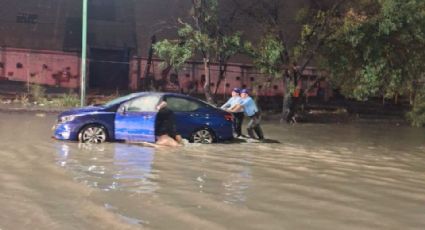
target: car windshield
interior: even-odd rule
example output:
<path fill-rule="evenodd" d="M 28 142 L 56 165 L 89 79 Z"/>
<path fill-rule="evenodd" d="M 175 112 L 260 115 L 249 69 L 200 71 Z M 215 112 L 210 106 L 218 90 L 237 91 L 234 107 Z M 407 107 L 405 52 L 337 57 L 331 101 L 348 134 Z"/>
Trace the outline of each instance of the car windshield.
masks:
<path fill-rule="evenodd" d="M 130 99 L 134 97 L 136 95 L 134 94 L 130 94 L 128 95 L 114 99 L 102 105 L 104 107 L 109 107 L 117 104 L 121 104 L 120 103 Z"/>
<path fill-rule="evenodd" d="M 198 101 L 207 106 L 209 106 L 213 108 L 220 108 L 218 106 L 210 103 L 206 101 L 198 99 Z"/>

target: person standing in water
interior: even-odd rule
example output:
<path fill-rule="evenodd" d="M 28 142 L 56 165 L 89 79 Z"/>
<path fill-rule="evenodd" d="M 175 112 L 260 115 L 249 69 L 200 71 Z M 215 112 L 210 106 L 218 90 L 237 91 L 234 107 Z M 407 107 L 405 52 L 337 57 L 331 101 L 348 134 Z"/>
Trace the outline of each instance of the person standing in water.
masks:
<path fill-rule="evenodd" d="M 259 140 L 264 140 L 264 135 L 260 125 L 261 119 L 260 113 L 258 108 L 254 100 L 249 96 L 248 91 L 247 89 L 242 89 L 240 92 L 241 99 L 242 99 L 241 103 L 234 106 L 235 107 L 230 110 L 233 111 L 237 111 L 241 109 L 243 109 L 244 112 L 246 116 L 250 118 L 250 120 L 247 127 L 247 131 L 250 138 L 255 138 L 254 131 L 257 136 Z"/>
<path fill-rule="evenodd" d="M 242 136 L 242 125 L 244 117 L 244 113 L 241 107 L 239 110 L 237 110 L 231 111 L 234 117 L 233 124 L 234 129 L 236 134 L 236 138 Z M 236 105 L 242 103 L 242 100 L 240 96 L 240 89 L 238 88 L 234 88 L 231 93 L 232 96 L 230 97 L 226 103 L 221 106 L 221 110 L 222 109 L 229 111 Z"/>

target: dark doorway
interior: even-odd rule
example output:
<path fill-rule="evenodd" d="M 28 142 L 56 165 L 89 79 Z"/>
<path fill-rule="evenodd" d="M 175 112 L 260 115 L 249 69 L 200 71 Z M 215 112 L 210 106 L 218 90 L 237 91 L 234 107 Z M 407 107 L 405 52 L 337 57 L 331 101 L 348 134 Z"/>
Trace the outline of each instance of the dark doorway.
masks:
<path fill-rule="evenodd" d="M 89 82 L 89 88 L 92 89 L 123 90 L 127 90 L 129 87 L 129 54 L 128 50 L 113 50 L 99 49 L 91 48 L 90 51 Z"/>

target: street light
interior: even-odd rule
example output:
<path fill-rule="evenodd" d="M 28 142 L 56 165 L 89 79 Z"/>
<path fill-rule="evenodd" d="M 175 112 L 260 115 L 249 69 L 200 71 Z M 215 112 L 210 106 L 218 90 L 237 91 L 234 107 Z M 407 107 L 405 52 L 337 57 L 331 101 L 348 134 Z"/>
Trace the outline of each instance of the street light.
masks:
<path fill-rule="evenodd" d="M 82 42 L 81 63 L 81 67 L 80 94 L 80 104 L 82 108 L 85 104 L 86 84 L 86 57 L 87 29 L 87 0 L 83 0 L 82 5 Z"/>

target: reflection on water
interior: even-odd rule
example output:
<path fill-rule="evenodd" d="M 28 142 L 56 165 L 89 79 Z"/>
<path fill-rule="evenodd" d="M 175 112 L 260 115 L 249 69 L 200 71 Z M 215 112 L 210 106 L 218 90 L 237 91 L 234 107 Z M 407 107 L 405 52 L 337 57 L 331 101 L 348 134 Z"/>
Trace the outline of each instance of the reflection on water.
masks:
<path fill-rule="evenodd" d="M 57 164 L 71 171 L 74 175 L 74 179 L 87 185 L 87 186 L 105 191 L 111 191 L 115 190 L 131 193 L 154 193 L 158 188 L 158 183 L 159 171 L 153 169 L 156 148 L 120 143 L 95 145 L 90 144 L 58 142 L 54 145 L 57 149 Z M 251 177 L 249 153 L 242 158 L 238 159 L 239 163 L 230 165 L 226 173 L 219 182 L 219 185 L 210 181 L 207 170 L 202 169 L 193 173 L 197 176 L 193 183 L 198 187 L 198 193 L 211 192 L 208 189 L 216 190 L 218 187 L 222 187 L 222 202 L 229 204 L 243 203 L 246 199 L 246 191 L 249 187 Z M 207 167 L 211 160 L 205 155 L 199 155 L 200 158 L 198 163 Z M 202 146 L 194 144 L 189 145 L 185 148 L 199 148 Z M 185 171 L 190 171 L 190 168 L 186 168 Z"/>
<path fill-rule="evenodd" d="M 84 183 L 91 187 L 100 189 L 104 191 L 119 190 L 140 193 L 149 193 L 155 191 L 157 184 L 153 181 L 154 177 L 152 173 L 152 166 L 154 158 L 154 149 L 135 145 L 121 144 L 106 144 L 96 145 L 79 143 L 75 144 L 63 142 L 58 142 L 56 145 L 58 155 L 57 160 L 58 164 L 72 171 L 75 175 L 75 179 Z"/>
<path fill-rule="evenodd" d="M 185 214 L 196 215 L 196 213 L 204 213 L 211 201 L 230 205 L 244 206 L 247 199 L 247 193 L 252 182 L 251 169 L 251 153 L 243 154 L 237 157 L 226 158 L 223 154 L 219 159 L 210 155 L 211 147 L 194 144 L 178 149 L 160 149 L 120 143 L 98 145 L 57 142 L 55 146 L 57 150 L 56 163 L 71 172 L 75 180 L 88 186 L 112 194 L 108 201 L 104 201 L 104 207 L 110 211 L 115 213 L 124 221 L 133 225 L 149 226 L 153 217 L 149 218 L 144 212 L 130 205 L 135 200 L 145 204 L 153 202 L 169 203 L 173 205 L 169 207 L 156 206 L 151 209 L 161 212 L 179 204 L 184 206 L 192 203 L 195 209 Z M 122 198 L 126 194 L 130 195 L 133 200 L 126 200 Z M 202 198 L 205 194 L 209 199 Z M 214 169 L 216 165 L 219 169 Z M 204 215 L 209 215 L 207 211 Z"/>

